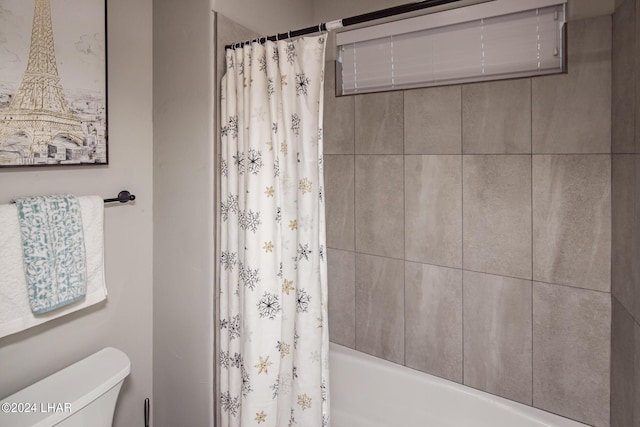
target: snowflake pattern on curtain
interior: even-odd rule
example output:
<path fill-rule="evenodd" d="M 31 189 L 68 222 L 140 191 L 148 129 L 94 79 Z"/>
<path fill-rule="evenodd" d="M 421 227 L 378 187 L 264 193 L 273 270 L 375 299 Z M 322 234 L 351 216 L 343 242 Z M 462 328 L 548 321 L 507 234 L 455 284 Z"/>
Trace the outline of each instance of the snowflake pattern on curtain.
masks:
<path fill-rule="evenodd" d="M 226 52 L 227 71 L 222 81 L 221 119 L 222 156 L 221 161 L 221 238 L 219 314 L 220 351 L 218 357 L 221 384 L 220 399 L 223 426 L 322 427 L 329 426 L 327 284 L 325 257 L 325 224 L 323 192 L 322 129 L 325 35 L 285 41 L 257 43 Z"/>

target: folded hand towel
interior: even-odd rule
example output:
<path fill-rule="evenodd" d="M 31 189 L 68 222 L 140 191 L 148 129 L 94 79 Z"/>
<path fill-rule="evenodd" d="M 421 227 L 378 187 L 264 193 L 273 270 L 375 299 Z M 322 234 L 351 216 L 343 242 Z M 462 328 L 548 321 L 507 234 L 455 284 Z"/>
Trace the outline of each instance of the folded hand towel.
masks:
<path fill-rule="evenodd" d="M 31 307 L 34 314 L 42 314 L 72 303 L 84 297 L 86 292 L 86 265 L 85 248 L 80 207 L 77 198 L 71 195 L 53 195 L 22 198 L 16 200 L 21 231 L 25 271 Z"/>
<path fill-rule="evenodd" d="M 78 197 L 80 206 L 85 244 L 87 284 L 86 298 L 53 311 L 37 316 L 31 311 L 23 262 L 24 258 L 18 216 L 18 207 L 14 204 L 0 205 L 0 337 L 12 334 L 103 301 L 107 295 L 104 274 L 104 244 L 103 227 L 104 205 L 102 198 L 96 196 Z"/>

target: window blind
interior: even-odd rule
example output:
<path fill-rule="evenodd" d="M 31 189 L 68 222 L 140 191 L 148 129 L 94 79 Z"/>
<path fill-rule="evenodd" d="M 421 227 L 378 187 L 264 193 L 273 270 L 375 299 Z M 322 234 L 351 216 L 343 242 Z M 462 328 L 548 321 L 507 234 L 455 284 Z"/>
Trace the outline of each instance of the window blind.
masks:
<path fill-rule="evenodd" d="M 556 73 L 563 72 L 565 65 L 564 33 L 565 13 L 565 0 L 496 0 L 491 2 L 344 32 L 337 34 L 337 43 L 339 51 L 338 66 L 338 94 L 350 94 L 428 86 Z"/>

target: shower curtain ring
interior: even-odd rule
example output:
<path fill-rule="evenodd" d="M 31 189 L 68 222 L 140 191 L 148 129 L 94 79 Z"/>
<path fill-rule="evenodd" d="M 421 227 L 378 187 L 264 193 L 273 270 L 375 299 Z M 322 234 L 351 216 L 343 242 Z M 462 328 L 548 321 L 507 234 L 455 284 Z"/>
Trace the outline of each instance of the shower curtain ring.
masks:
<path fill-rule="evenodd" d="M 290 42 L 291 36 L 291 32 L 289 29 L 288 34 L 288 38 Z"/>

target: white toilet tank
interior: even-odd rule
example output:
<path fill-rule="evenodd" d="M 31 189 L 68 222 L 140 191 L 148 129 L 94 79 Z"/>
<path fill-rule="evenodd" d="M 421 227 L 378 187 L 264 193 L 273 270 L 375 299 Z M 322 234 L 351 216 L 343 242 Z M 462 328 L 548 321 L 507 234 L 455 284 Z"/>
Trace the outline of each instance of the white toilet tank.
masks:
<path fill-rule="evenodd" d="M 122 351 L 108 347 L 53 374 L 0 401 L 0 426 L 5 427 L 111 427 L 116 403 L 122 383 L 130 371 L 130 360 Z"/>

